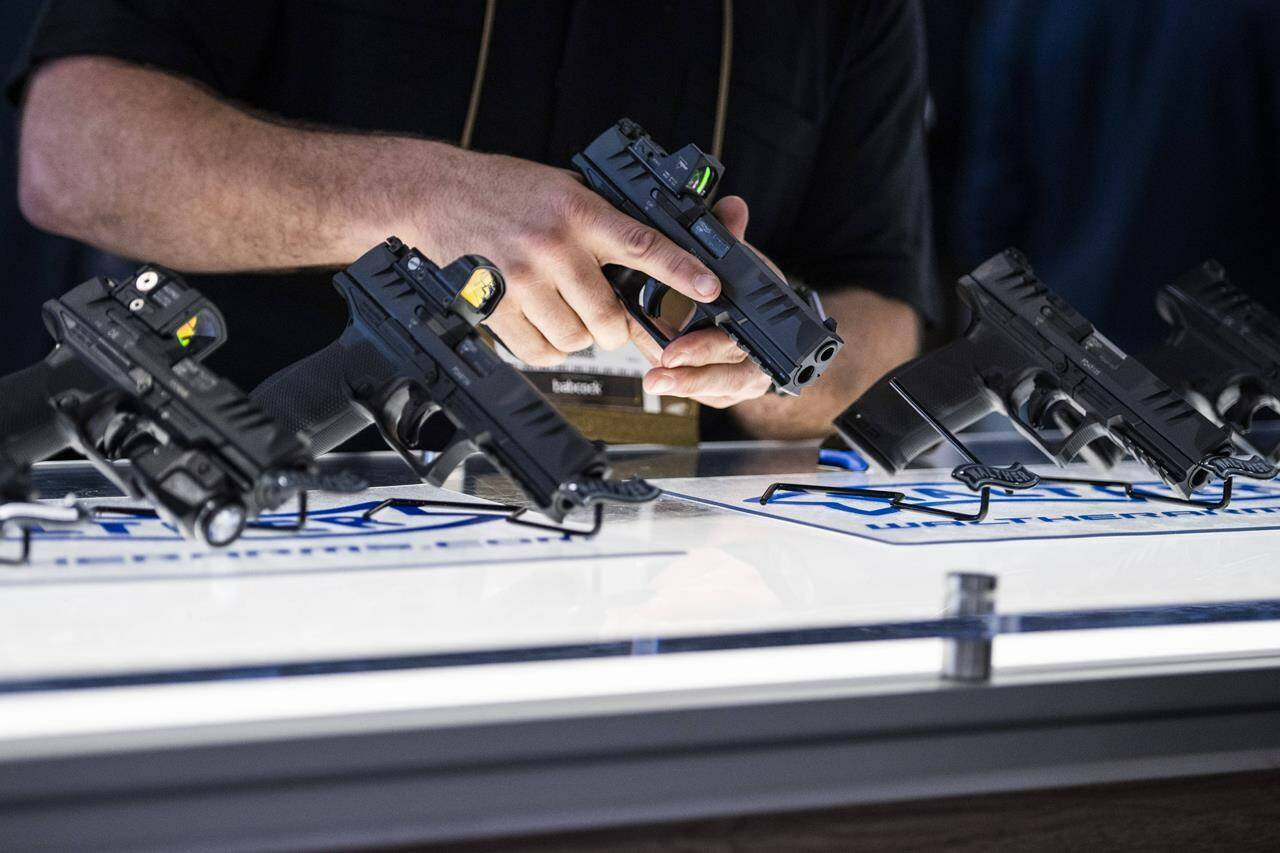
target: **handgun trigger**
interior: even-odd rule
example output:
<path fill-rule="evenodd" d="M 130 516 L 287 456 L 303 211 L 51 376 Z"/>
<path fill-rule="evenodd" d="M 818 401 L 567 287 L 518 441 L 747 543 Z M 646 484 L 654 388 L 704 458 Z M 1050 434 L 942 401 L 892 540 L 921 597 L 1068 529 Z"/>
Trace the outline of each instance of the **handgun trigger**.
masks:
<path fill-rule="evenodd" d="M 478 448 L 470 439 L 463 437 L 454 440 L 435 456 L 431 463 L 426 466 L 423 480 L 430 485 L 438 487 L 442 485 L 451 473 L 470 456 L 481 452 Z"/>
<path fill-rule="evenodd" d="M 1261 411 L 1269 409 L 1280 414 L 1280 401 L 1270 395 L 1245 392 L 1239 394 L 1235 401 L 1222 412 L 1222 420 L 1236 432 L 1243 435 L 1251 431 L 1255 417 Z"/>
<path fill-rule="evenodd" d="M 1092 416 L 1086 417 L 1062 440 L 1056 443 L 1048 442 L 1037 428 L 1025 420 L 1020 414 L 1019 407 L 1006 399 L 1005 406 L 1010 422 L 1017 432 L 1055 464 L 1062 466 L 1072 461 L 1089 445 L 1102 438 L 1110 440 L 1110 434 L 1105 425 Z"/>
<path fill-rule="evenodd" d="M 1060 444 L 1058 454 L 1054 459 L 1061 464 L 1065 464 L 1073 460 L 1096 441 L 1104 438 L 1111 442 L 1110 433 L 1104 424 L 1095 418 L 1088 417 Z"/>
<path fill-rule="evenodd" d="M 650 277 L 645 282 L 640 291 L 640 305 L 645 314 L 653 318 L 661 318 L 662 303 L 669 289 L 666 285 Z"/>

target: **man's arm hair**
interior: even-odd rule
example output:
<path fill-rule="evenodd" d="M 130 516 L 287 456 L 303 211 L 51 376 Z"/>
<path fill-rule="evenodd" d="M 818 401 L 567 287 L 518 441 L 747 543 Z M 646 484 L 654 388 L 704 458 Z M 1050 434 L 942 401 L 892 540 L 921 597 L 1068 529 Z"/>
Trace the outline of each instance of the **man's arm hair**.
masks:
<path fill-rule="evenodd" d="M 20 139 L 20 196 L 23 211 L 34 224 L 128 256 L 145 258 L 185 271 L 228 272 L 344 266 L 392 233 L 443 263 L 464 254 L 484 254 L 504 271 L 509 291 L 486 324 L 521 358 L 534 365 L 552 365 L 592 343 L 614 349 L 629 340 L 627 317 L 601 273 L 604 264 L 619 264 L 642 271 L 699 302 L 716 298 L 720 284 L 702 263 L 651 228 L 618 211 L 567 171 L 516 158 L 468 151 L 441 142 L 401 136 L 310 129 L 252 115 L 175 76 L 110 59 L 75 56 L 39 68 L 29 87 Z"/>
<path fill-rule="evenodd" d="M 190 271 L 269 270 L 344 264 L 396 229 L 404 214 L 390 198 L 388 188 L 403 184 L 403 163 L 423 163 L 422 147 L 433 146 L 436 159 L 448 160 L 457 150 L 445 144 L 401 137 L 324 132 L 299 128 L 261 119 L 226 103 L 184 79 L 114 59 L 85 56 L 52 61 L 37 72 L 28 89 L 20 132 L 19 199 L 23 214 L 37 226 L 111 250 Z"/>

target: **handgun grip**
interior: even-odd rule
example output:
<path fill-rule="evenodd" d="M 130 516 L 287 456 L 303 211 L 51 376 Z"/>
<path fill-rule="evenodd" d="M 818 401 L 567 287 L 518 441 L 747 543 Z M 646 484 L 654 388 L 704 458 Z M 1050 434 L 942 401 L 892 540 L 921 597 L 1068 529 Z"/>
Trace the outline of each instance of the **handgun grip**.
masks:
<path fill-rule="evenodd" d="M 30 366 L 0 379 L 0 445 L 14 462 L 30 464 L 45 459 L 70 446 L 70 442 L 56 424 L 56 414 L 50 398 L 52 381 L 57 368 L 51 367 L 47 360 L 42 360 Z"/>
<path fill-rule="evenodd" d="M 943 439 L 937 431 L 910 406 L 889 384 L 894 378 L 952 434 L 963 430 L 994 410 L 996 406 L 984 387 L 971 357 L 974 346 L 968 338 L 960 339 L 924 355 L 884 376 L 834 420 L 835 426 L 844 438 L 883 469 L 895 474 Z"/>
<path fill-rule="evenodd" d="M 371 415 L 356 403 L 345 378 L 348 353 L 340 339 L 268 377 L 250 395 L 263 409 L 288 429 L 306 435 L 310 440 L 313 452 L 317 454 L 327 452 L 361 431 L 372 422 Z"/>

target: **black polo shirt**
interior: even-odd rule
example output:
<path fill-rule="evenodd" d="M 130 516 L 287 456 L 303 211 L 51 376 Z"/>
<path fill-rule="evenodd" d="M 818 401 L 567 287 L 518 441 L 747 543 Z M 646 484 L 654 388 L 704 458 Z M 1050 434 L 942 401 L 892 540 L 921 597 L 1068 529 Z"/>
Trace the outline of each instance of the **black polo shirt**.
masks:
<path fill-rule="evenodd" d="M 856 284 L 907 300 L 931 321 L 939 304 L 929 265 L 931 253 L 922 121 L 925 86 L 921 14 L 913 0 L 859 2 L 739 0 L 734 5 L 732 72 L 722 159 L 727 169 L 721 192 L 743 195 L 752 209 L 748 237 L 789 273 L 820 289 Z M 17 67 L 8 92 L 17 103 L 29 73 L 46 59 L 79 54 L 111 55 L 181 75 L 248 109 L 329 127 L 395 132 L 456 141 L 462 130 L 475 71 L 484 5 L 480 0 L 242 0 L 51 0 Z M 473 147 L 567 167 L 573 154 L 621 116 L 633 117 L 669 150 L 692 141 L 709 148 L 715 114 L 722 26 L 721 0 L 499 0 Z M 232 339 L 210 362 L 245 387 L 335 338 L 345 322 L 345 310 L 330 285 L 331 271 L 189 276 L 226 312 Z"/>

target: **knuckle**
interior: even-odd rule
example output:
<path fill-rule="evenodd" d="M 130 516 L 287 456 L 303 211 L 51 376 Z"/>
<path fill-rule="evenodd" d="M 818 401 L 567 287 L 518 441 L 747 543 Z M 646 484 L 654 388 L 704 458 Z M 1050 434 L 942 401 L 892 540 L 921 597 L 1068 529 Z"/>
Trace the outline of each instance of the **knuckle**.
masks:
<path fill-rule="evenodd" d="M 574 184 L 559 192 L 553 202 L 553 208 L 559 214 L 558 218 L 573 224 L 586 225 L 594 223 L 599 215 L 598 198 L 588 190 Z"/>
<path fill-rule="evenodd" d="M 542 224 L 538 227 L 528 229 L 519 237 L 519 244 L 527 258 L 540 258 L 555 257 L 561 254 L 569 243 L 568 229 L 561 222 L 551 221 Z M 532 267 L 532 262 L 526 261 L 527 266 Z"/>
<path fill-rule="evenodd" d="M 579 351 L 591 345 L 592 339 L 591 335 L 584 330 L 559 330 L 548 334 L 548 340 L 558 351 L 565 354 Z"/>
<path fill-rule="evenodd" d="M 607 349 L 616 349 L 626 344 L 630 339 L 630 333 L 625 321 L 620 318 L 616 320 L 611 320 L 603 324 L 600 336 L 601 345 Z"/>
<path fill-rule="evenodd" d="M 518 312 L 513 302 L 503 299 L 485 321 L 484 325 L 490 328 L 499 335 L 505 334 L 510 329 L 511 323 Z"/>
<path fill-rule="evenodd" d="M 541 345 L 533 348 L 526 354 L 519 357 L 531 366 L 540 367 L 553 367 L 563 363 L 566 354 L 551 346 Z"/>
<path fill-rule="evenodd" d="M 603 333 L 612 336 L 621 335 L 625 338 L 628 334 L 626 318 L 623 310 L 617 301 L 610 303 L 595 303 L 582 307 L 582 316 L 589 328 L 598 329 Z"/>
<path fill-rule="evenodd" d="M 657 249 L 659 238 L 657 231 L 650 227 L 639 223 L 632 222 L 625 225 L 620 235 L 622 244 L 628 255 L 635 258 L 650 258 Z"/>
<path fill-rule="evenodd" d="M 534 265 L 525 257 L 518 257 L 504 262 L 501 270 L 504 278 L 508 284 L 515 285 L 517 290 L 526 286 L 536 277 Z M 501 310 L 504 300 L 496 310 Z"/>
<path fill-rule="evenodd" d="M 731 340 L 726 340 L 717 343 L 715 347 L 716 357 L 721 361 L 728 364 L 741 364 L 746 360 L 747 356 L 745 352 L 736 343 Z"/>
<path fill-rule="evenodd" d="M 705 395 L 713 395 L 718 393 L 714 380 L 705 369 L 691 368 L 684 372 L 685 376 L 680 384 L 681 390 L 684 396 Z"/>
<path fill-rule="evenodd" d="M 724 352 L 721 343 L 713 338 L 701 338 L 690 349 L 692 355 L 705 365 L 719 362 L 723 360 Z"/>
<path fill-rule="evenodd" d="M 670 269 L 673 280 L 692 280 L 694 276 L 701 272 L 701 268 L 691 255 L 673 246 L 664 261 Z"/>

